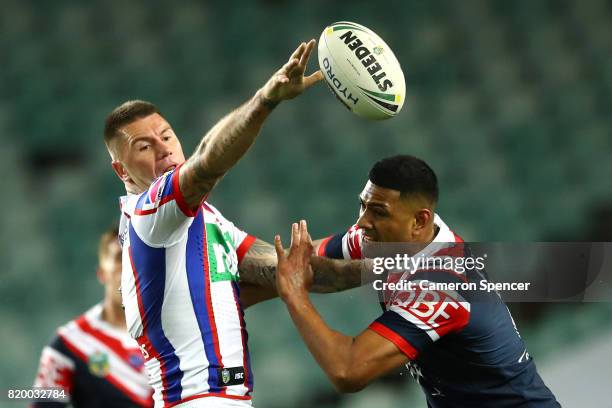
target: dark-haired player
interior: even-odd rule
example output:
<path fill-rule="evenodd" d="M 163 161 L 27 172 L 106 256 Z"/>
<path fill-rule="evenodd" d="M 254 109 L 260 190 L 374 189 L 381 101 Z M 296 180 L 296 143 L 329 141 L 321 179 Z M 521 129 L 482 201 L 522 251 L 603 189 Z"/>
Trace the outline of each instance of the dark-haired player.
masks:
<path fill-rule="evenodd" d="M 35 383 L 35 387 L 52 387 L 62 389 L 65 398 L 58 401 L 47 400 L 34 403 L 32 407 L 63 407 L 69 404 L 77 408 L 100 407 L 153 407 L 152 391 L 144 370 L 144 361 L 137 343 L 126 332 L 125 318 L 121 303 L 121 296 L 119 292 L 121 272 L 121 250 L 117 237 L 117 227 L 105 232 L 100 238 L 98 250 L 99 265 L 97 271 L 98 280 L 104 285 L 104 300 L 80 316 L 59 328 L 55 337 L 43 350 Z"/>
<path fill-rule="evenodd" d="M 334 384 L 342 392 L 358 392 L 376 378 L 406 364 L 425 392 L 429 407 L 555 407 L 559 405 L 538 374 L 533 360 L 528 354 L 505 304 L 496 293 L 462 290 L 419 290 L 419 282 L 476 282 L 487 278 L 475 269 L 460 274 L 454 269 L 424 267 L 402 274 L 390 273 L 388 281 L 404 280 L 415 284 L 415 288 L 386 293 L 383 314 L 358 336 L 350 337 L 333 330 L 325 323 L 310 301 L 307 291 L 311 278 L 309 253 L 314 249 L 303 220 L 299 227 L 295 223 L 292 232 L 292 245 L 288 258 L 283 254 L 279 236 L 275 239 L 278 252 L 277 286 L 296 326 L 312 354 Z M 347 232 L 333 236 L 317 243 L 319 254 L 335 258 L 360 258 L 367 243 L 411 243 L 419 248 L 406 251 L 414 257 L 464 257 L 469 255 L 469 249 L 434 212 L 439 197 L 436 175 L 424 161 L 411 156 L 395 156 L 377 162 L 370 171 L 368 182 L 360 195 L 361 207 L 358 222 Z"/>

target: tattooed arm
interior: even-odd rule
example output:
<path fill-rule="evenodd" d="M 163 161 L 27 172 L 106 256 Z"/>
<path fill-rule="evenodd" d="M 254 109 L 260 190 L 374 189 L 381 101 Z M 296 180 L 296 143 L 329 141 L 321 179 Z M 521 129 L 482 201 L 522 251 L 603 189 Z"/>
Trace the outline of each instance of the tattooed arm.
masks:
<path fill-rule="evenodd" d="M 246 254 L 239 266 L 241 294 L 241 300 L 244 307 L 278 296 L 276 289 L 276 279 L 277 257 L 274 246 L 264 241 L 257 239 Z M 371 264 L 369 260 L 337 260 L 318 256 L 313 256 L 311 260 L 314 276 L 311 291 L 317 293 L 333 293 L 357 287 L 362 284 L 362 271 Z"/>
<path fill-rule="evenodd" d="M 307 43 L 302 43 L 294 52 L 287 63 L 271 77 L 263 87 L 251 99 L 218 122 L 205 136 L 194 153 L 185 163 L 180 172 L 180 188 L 186 203 L 191 209 L 196 208 L 224 175 L 246 152 L 253 143 L 263 124 L 273 108 L 281 101 L 294 98 L 323 78 L 321 72 L 317 71 L 309 76 L 304 76 L 305 68 L 315 44 L 314 39 Z"/>

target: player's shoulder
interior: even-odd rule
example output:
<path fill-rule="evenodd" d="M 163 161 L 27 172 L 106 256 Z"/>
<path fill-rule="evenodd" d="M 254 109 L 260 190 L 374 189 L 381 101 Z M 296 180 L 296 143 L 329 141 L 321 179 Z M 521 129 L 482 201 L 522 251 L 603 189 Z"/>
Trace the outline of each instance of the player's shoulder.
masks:
<path fill-rule="evenodd" d="M 87 320 L 89 321 L 94 320 L 100 320 L 102 312 L 102 304 L 95 304 L 84 312 L 78 315 L 72 319 L 65 323 L 59 326 L 56 332 L 60 336 L 70 335 L 77 331 L 79 331 L 79 327 L 82 321 Z"/>
<path fill-rule="evenodd" d="M 145 191 L 138 193 L 130 193 L 120 198 L 120 207 L 122 212 L 127 216 L 140 215 L 147 215 L 154 212 L 160 206 L 174 199 L 176 187 L 174 177 L 176 169 L 173 169 L 156 178 Z"/>
<path fill-rule="evenodd" d="M 213 205 L 208 201 L 203 201 L 201 207 L 204 213 L 204 215 L 208 223 L 213 223 L 217 224 L 221 226 L 233 226 L 233 223 L 229 220 Z"/>
<path fill-rule="evenodd" d="M 82 331 L 79 327 L 79 322 L 86 318 L 86 314 L 92 316 L 101 314 L 101 310 L 102 306 L 98 304 L 92 307 L 85 312 L 79 315 L 59 326 L 58 326 L 42 353 L 51 353 L 56 359 L 60 359 L 62 355 L 65 359 L 76 360 L 81 353 L 79 351 L 85 348 Z"/>
<path fill-rule="evenodd" d="M 362 230 L 356 223 L 348 228 L 347 233 L 350 234 L 361 233 L 362 231 Z"/>
<path fill-rule="evenodd" d="M 98 326 L 102 319 L 102 304 L 96 304 L 83 313 L 64 324 L 59 327 L 56 332 L 60 341 L 73 351 L 82 351 L 88 349 L 92 338 L 87 333 L 91 328 Z"/>
<path fill-rule="evenodd" d="M 111 325 L 102 318 L 102 304 L 96 304 L 85 312 L 58 328 L 57 335 L 59 342 L 69 349 L 73 354 L 82 359 L 86 359 L 89 354 L 94 350 L 115 350 L 121 354 L 123 350 L 130 350 L 138 347 L 136 341 L 125 331 Z"/>

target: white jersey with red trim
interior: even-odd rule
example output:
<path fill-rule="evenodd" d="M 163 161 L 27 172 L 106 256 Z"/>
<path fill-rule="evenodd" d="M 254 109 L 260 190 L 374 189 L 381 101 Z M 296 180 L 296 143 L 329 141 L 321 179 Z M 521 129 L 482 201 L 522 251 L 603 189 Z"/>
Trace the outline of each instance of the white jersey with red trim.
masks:
<path fill-rule="evenodd" d="M 184 201 L 179 186 L 179 167 L 155 180 L 147 191 L 139 195 L 129 195 L 121 199 L 122 217 L 120 236 L 123 248 L 122 294 L 129 333 L 138 341 L 146 361 L 145 365 L 155 391 L 154 398 L 157 406 L 170 407 L 196 399 L 208 397 L 226 401 L 226 406 L 250 406 L 253 378 L 247 344 L 247 334 L 239 299 L 238 264 L 255 239 L 239 229 L 210 204 L 204 201 L 196 211 L 190 210 Z M 223 403 L 215 402 L 215 406 L 224 407 Z"/>
<path fill-rule="evenodd" d="M 82 315 L 59 328 L 56 336 L 42 351 L 38 372 L 34 387 L 56 387 L 64 390 L 64 398 L 53 403 L 47 401 L 34 403 L 32 407 L 63 406 L 69 404 L 75 407 L 95 407 L 102 406 L 125 407 L 153 407 L 152 390 L 148 383 L 144 368 L 144 362 L 137 343 L 124 331 L 112 326 L 102 319 L 102 305 L 98 304 Z"/>

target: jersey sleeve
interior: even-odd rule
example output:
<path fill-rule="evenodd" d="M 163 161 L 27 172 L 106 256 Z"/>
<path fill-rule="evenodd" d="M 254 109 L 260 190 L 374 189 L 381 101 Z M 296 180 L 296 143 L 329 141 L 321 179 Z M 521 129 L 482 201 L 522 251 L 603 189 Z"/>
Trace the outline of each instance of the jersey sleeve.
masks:
<path fill-rule="evenodd" d="M 420 289 L 418 281 L 413 281 L 415 290 L 398 292 L 394 297 L 391 306 L 376 320 L 370 324 L 369 328 L 397 346 L 409 359 L 414 359 L 429 345 L 448 334 L 460 331 L 470 322 L 470 305 L 458 292 L 445 290 L 446 291 L 424 289 Z"/>
<path fill-rule="evenodd" d="M 187 205 L 181 192 L 179 183 L 180 165 L 172 171 L 166 173 L 154 181 L 148 189 L 137 197 L 137 201 L 131 204 L 131 208 L 124 212 L 130 219 L 130 223 L 141 239 L 152 246 L 169 246 L 176 242 L 184 233 L 191 223 L 193 217 L 197 215 L 198 209 L 193 210 Z"/>
<path fill-rule="evenodd" d="M 65 407 L 69 402 L 73 386 L 73 379 L 75 371 L 75 363 L 65 350 L 63 344 L 57 335 L 49 344 L 43 348 L 40 359 L 38 369 L 34 383 L 34 387 L 58 388 L 64 391 L 65 399 L 55 401 L 47 399 L 44 401 L 34 401 L 30 407 Z"/>
<path fill-rule="evenodd" d="M 319 246 L 317 253 L 320 256 L 336 259 L 362 259 L 362 230 L 354 224 L 347 232 L 334 235 L 325 238 Z"/>

